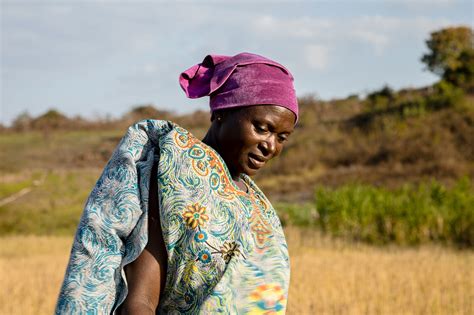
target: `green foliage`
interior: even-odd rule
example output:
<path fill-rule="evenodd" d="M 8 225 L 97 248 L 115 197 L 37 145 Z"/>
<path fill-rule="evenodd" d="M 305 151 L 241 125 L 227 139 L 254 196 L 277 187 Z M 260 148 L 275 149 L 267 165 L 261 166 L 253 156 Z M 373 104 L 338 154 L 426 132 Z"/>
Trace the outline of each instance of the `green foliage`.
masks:
<path fill-rule="evenodd" d="M 430 111 L 434 111 L 457 106 L 462 103 L 465 96 L 464 90 L 445 80 L 441 80 L 432 86 L 427 94 L 423 95 L 421 94 L 413 95 L 408 99 L 404 99 L 398 96 L 396 96 L 399 100 L 396 106 L 394 106 L 392 111 L 384 112 L 387 114 L 392 114 L 398 112 L 403 119 L 409 117 L 423 115 Z"/>
<path fill-rule="evenodd" d="M 315 208 L 313 204 L 309 203 L 301 204 L 281 203 L 277 203 L 274 205 L 280 218 L 281 222 L 283 226 L 292 225 L 300 226 L 305 227 L 315 227 L 318 223 L 319 215 Z"/>
<path fill-rule="evenodd" d="M 417 116 L 421 116 L 427 113 L 427 99 L 424 97 L 417 97 L 413 99 L 405 102 L 401 104 L 400 109 L 401 107 L 401 117 L 404 119 L 410 117 Z"/>
<path fill-rule="evenodd" d="M 399 92 L 394 91 L 387 86 L 368 95 L 364 103 L 364 111 L 360 114 L 353 117 L 350 121 L 356 126 L 366 130 L 387 126 L 391 127 L 393 120 L 403 120 L 409 117 L 425 115 L 428 112 L 436 111 L 447 108 L 459 106 L 463 101 L 466 95 L 465 91 L 461 88 L 446 80 L 441 80 L 431 87 L 418 91 L 412 91 L 408 92 L 403 90 Z"/>
<path fill-rule="evenodd" d="M 423 56 L 421 60 L 425 63 L 428 69 L 438 75 L 443 79 L 457 86 L 471 86 L 474 79 L 474 65 L 473 30 L 468 27 L 460 26 L 462 27 L 450 27 L 431 33 L 430 37 L 426 42 L 429 52 Z"/>
<path fill-rule="evenodd" d="M 445 80 L 452 83 L 457 86 L 463 87 L 463 89 L 474 92 L 474 49 L 470 49 L 464 51 L 460 54 L 459 59 L 460 64 L 458 68 L 454 69 L 447 69 L 444 75 Z"/>
<path fill-rule="evenodd" d="M 455 187 L 449 189 L 434 180 L 431 184 L 422 184 L 417 186 L 407 185 L 393 191 L 368 185 L 346 185 L 334 190 L 322 188 L 317 188 L 315 196 L 315 204 L 320 216 L 319 224 L 322 230 L 337 236 L 341 236 L 376 244 L 384 244 L 394 242 L 400 244 L 417 244 L 432 241 L 441 241 L 470 247 L 474 247 L 474 197 L 472 184 L 469 179 L 465 178 L 458 181 Z"/>
<path fill-rule="evenodd" d="M 427 106 L 430 110 L 431 109 L 435 110 L 447 107 L 451 107 L 458 103 L 462 97 L 463 97 L 464 93 L 462 89 L 444 80 L 440 81 L 433 86 L 434 92 L 426 98 Z"/>
<path fill-rule="evenodd" d="M 389 108 L 394 102 L 396 98 L 396 93 L 388 86 L 386 85 L 381 89 L 373 92 L 367 95 L 367 106 L 370 111 L 384 110 Z"/>

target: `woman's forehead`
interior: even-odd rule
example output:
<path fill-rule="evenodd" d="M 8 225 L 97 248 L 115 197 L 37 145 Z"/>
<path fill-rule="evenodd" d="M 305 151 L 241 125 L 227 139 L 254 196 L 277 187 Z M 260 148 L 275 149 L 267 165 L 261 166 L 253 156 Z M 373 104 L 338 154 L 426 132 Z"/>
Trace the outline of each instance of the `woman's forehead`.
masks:
<path fill-rule="evenodd" d="M 250 106 L 246 109 L 250 115 L 254 118 L 269 119 L 276 122 L 289 122 L 290 124 L 294 124 L 296 118 L 294 113 L 288 109 L 284 107 L 276 105 L 258 105 L 256 106 Z"/>
<path fill-rule="evenodd" d="M 265 105 L 255 105 L 242 108 L 239 112 L 245 117 L 250 120 L 260 120 L 266 122 L 272 123 L 275 127 L 279 127 L 285 129 L 291 129 L 292 131 L 296 119 L 295 114 L 291 111 L 284 107 L 279 106 L 275 105 Z"/>

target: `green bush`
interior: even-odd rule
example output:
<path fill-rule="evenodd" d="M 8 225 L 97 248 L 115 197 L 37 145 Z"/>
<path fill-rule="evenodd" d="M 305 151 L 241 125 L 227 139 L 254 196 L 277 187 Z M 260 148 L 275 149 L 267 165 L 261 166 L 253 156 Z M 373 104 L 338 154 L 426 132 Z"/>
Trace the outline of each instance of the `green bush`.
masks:
<path fill-rule="evenodd" d="M 451 107 L 453 106 L 461 100 L 464 94 L 463 90 L 460 88 L 455 86 L 447 81 L 442 80 L 433 86 L 435 92 L 427 97 L 427 105 L 430 109 L 437 110 L 442 108 Z"/>
<path fill-rule="evenodd" d="M 386 85 L 384 87 L 367 95 L 365 107 L 369 112 L 386 110 L 395 104 L 397 93 L 392 89 Z"/>
<path fill-rule="evenodd" d="M 315 208 L 313 204 L 310 203 L 302 204 L 280 203 L 276 203 L 275 208 L 277 211 L 281 222 L 283 226 L 292 225 L 306 227 L 314 227 L 318 225 L 319 215 Z"/>
<path fill-rule="evenodd" d="M 414 186 L 408 185 L 393 191 L 366 185 L 347 185 L 334 190 L 322 188 L 317 188 L 315 196 L 315 205 L 320 216 L 319 223 L 322 230 L 337 236 L 341 236 L 376 244 L 396 243 L 401 244 L 417 244 L 432 241 L 438 241 L 470 247 L 474 247 L 474 196 L 471 181 L 466 178 L 459 181 L 453 188 L 449 189 L 436 182 Z"/>

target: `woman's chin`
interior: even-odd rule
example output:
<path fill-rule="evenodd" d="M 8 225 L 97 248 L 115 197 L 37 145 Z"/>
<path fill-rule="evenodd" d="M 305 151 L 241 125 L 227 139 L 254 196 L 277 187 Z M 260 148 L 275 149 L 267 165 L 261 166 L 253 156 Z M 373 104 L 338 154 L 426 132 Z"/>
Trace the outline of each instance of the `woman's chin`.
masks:
<path fill-rule="evenodd" d="M 253 176 L 261 169 L 259 168 L 255 168 L 248 166 L 246 166 L 243 171 L 243 173 L 244 173 L 249 176 Z"/>
<path fill-rule="evenodd" d="M 236 168 L 234 169 L 238 170 L 234 173 L 239 174 L 245 174 L 249 176 L 253 176 L 262 168 L 260 167 L 251 163 L 240 162 Z M 231 169 L 230 167 L 229 170 Z M 231 173 L 232 175 L 232 170 Z"/>

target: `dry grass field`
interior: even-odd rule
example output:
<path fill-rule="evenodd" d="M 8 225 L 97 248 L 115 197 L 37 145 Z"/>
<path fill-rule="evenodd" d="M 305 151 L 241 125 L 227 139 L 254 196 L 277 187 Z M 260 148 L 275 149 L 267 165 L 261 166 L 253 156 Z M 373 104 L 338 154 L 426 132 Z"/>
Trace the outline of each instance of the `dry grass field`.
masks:
<path fill-rule="evenodd" d="M 461 251 L 433 246 L 425 246 L 418 248 L 385 247 L 379 248 L 327 239 L 314 232 L 288 227 L 286 231 L 290 249 L 292 266 L 292 278 L 288 310 L 288 314 L 474 314 L 474 253 L 470 251 Z M 56 297 L 65 268 L 71 243 L 71 237 L 21 236 L 1 237 L 0 256 L 0 314 L 49 314 L 53 312 Z"/>
<path fill-rule="evenodd" d="M 418 248 L 394 247 L 375 247 L 325 239 L 312 232 L 291 228 L 287 232 L 292 268 L 288 314 L 474 314 L 474 251 L 459 251 L 436 246 L 423 246 Z"/>

